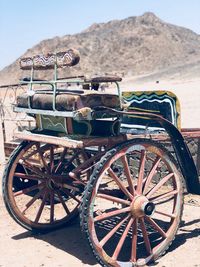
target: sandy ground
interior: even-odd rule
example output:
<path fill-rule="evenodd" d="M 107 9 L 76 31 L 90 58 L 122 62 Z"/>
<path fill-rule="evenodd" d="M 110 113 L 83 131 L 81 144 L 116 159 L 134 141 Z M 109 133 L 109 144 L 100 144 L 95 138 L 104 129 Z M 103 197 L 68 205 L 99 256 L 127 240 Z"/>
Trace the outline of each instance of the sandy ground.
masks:
<path fill-rule="evenodd" d="M 70 226 L 47 234 L 39 235 L 33 235 L 16 224 L 10 217 L 5 209 L 1 196 L 0 199 L 0 216 L 1 220 L 0 227 L 0 249 L 1 253 L 0 262 L 1 267 L 54 267 L 82 267 L 91 266 L 95 267 L 99 266 L 93 256 L 91 251 L 81 233 L 78 219 Z M 183 222 L 177 235 L 173 243 L 168 252 L 151 266 L 164 267 L 175 267 L 179 266 L 188 267 L 200 267 L 200 215 L 200 196 L 188 196 L 184 207 Z"/>
<path fill-rule="evenodd" d="M 42 266 L 47 267 L 64 267 L 99 266 L 93 256 L 81 234 L 79 226 L 79 220 L 77 220 L 70 226 L 60 230 L 44 235 L 33 235 L 22 228 L 12 220 L 5 209 L 0 192 L 0 267 L 38 267 Z M 154 266 L 163 267 L 173 267 L 177 266 L 192 267 L 200 267 L 200 196 L 186 196 L 185 207 L 183 217 L 183 221 L 178 234 L 168 253 L 156 262 Z M 189 127 L 200 128 L 200 80 L 182 81 L 162 81 L 143 84 L 134 84 L 130 79 L 123 82 L 123 87 L 127 90 L 169 90 L 177 94 L 181 103 L 182 115 L 182 127 Z M 0 141 L 0 150 L 1 148 L 0 159 L 2 164 L 4 160 L 2 142 L 2 135 Z M 0 167 L 2 172 L 3 166 L 1 163 Z"/>
<path fill-rule="evenodd" d="M 145 90 L 143 91 L 150 90 L 165 90 L 173 92 L 178 98 L 180 102 L 181 110 L 181 128 L 200 128 L 200 79 L 186 80 L 188 81 L 180 80 L 160 80 L 159 83 L 153 82 L 145 82 L 147 83 L 142 82 L 138 83 L 133 81 L 135 80 L 131 78 L 125 80 L 122 85 L 123 90 L 129 91 Z"/>

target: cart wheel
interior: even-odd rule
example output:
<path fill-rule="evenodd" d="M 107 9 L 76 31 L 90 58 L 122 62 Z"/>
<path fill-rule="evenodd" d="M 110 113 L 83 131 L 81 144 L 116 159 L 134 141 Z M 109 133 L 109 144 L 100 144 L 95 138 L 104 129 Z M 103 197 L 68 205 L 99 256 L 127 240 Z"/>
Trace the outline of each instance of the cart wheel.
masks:
<path fill-rule="evenodd" d="M 86 234 L 88 240 L 97 259 L 102 266 L 124 266 L 128 267 L 137 266 L 142 266 L 150 262 L 155 260 L 167 250 L 174 238 L 178 228 L 181 218 L 183 206 L 183 194 L 182 177 L 178 170 L 175 161 L 165 148 L 150 140 L 142 139 L 136 139 L 124 143 L 112 149 L 103 157 L 93 173 L 85 191 L 81 208 L 81 225 L 83 230 Z"/>
<path fill-rule="evenodd" d="M 41 232 L 58 228 L 69 222 L 77 216 L 80 203 L 85 184 L 87 183 L 88 177 L 87 173 L 77 178 L 71 178 L 68 173 L 78 166 L 88 158 L 83 150 L 73 149 L 69 149 L 59 146 L 48 144 L 43 144 L 35 142 L 22 142 L 12 154 L 6 167 L 3 178 L 3 195 L 6 207 L 8 211 L 15 221 L 24 227 L 29 230 Z"/>

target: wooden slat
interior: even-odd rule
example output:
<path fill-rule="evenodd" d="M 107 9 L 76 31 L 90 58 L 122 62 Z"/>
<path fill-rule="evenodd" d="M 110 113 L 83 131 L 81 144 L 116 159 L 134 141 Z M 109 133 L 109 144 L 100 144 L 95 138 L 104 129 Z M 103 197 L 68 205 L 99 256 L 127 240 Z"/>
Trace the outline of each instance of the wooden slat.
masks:
<path fill-rule="evenodd" d="M 83 143 L 82 141 L 78 141 L 67 138 L 51 136 L 49 135 L 40 134 L 36 134 L 29 132 L 18 132 L 14 134 L 14 137 L 24 140 L 34 141 L 43 143 L 47 143 L 52 144 L 59 145 L 71 148 L 81 148 L 83 147 Z"/>

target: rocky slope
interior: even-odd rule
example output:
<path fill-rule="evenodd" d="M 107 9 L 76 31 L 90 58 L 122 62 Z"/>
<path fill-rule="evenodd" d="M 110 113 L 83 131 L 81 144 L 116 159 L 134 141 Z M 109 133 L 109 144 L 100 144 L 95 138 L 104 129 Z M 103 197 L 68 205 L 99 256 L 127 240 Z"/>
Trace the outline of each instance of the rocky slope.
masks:
<path fill-rule="evenodd" d="M 185 72 L 188 74 L 194 68 L 199 70 L 200 54 L 200 36 L 188 29 L 170 24 L 163 21 L 157 17 L 152 13 L 145 13 L 144 15 L 136 17 L 130 17 L 123 20 L 114 20 L 106 23 L 94 24 L 84 31 L 78 34 L 70 35 L 66 35 L 62 37 L 57 37 L 43 41 L 27 51 L 23 56 L 27 56 L 34 55 L 38 53 L 43 53 L 61 51 L 72 47 L 78 49 L 81 55 L 81 60 L 79 65 L 72 69 L 65 69 L 61 71 L 61 76 L 65 76 L 73 74 L 87 74 L 89 75 L 97 73 L 118 73 L 127 76 L 132 76 L 151 73 L 162 72 L 171 73 L 169 69 L 184 69 L 185 65 L 194 67 L 192 69 L 186 68 Z M 13 64 L 3 69 L 0 73 L 0 84 L 15 82 L 23 75 L 19 68 L 17 59 Z"/>

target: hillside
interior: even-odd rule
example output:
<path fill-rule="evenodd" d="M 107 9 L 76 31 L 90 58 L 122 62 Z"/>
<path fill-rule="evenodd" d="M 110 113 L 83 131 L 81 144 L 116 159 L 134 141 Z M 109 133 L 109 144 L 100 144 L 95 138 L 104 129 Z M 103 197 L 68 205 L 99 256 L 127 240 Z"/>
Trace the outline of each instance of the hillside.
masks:
<path fill-rule="evenodd" d="M 75 48 L 79 50 L 81 55 L 81 60 L 79 65 L 73 69 L 68 69 L 62 70 L 61 76 L 66 76 L 72 74 L 87 74 L 89 75 L 97 73 L 119 73 L 127 76 L 131 76 L 154 73 L 163 73 L 174 74 L 171 69 L 177 70 L 182 69 L 182 75 L 193 75 L 192 70 L 199 70 L 200 54 L 200 36 L 188 29 L 170 24 L 163 21 L 152 13 L 145 13 L 144 15 L 136 17 L 130 17 L 123 20 L 116 20 L 105 23 L 94 24 L 84 31 L 80 33 L 72 35 L 66 35 L 62 37 L 57 37 L 43 41 L 27 51 L 23 56 L 27 56 L 34 55 L 38 53 L 42 53 L 62 51 L 68 48 Z M 16 82 L 22 75 L 18 65 L 18 59 L 14 63 L 3 69 L 0 73 L 0 84 Z M 184 66 L 192 66 L 192 68 L 186 67 L 184 72 Z M 195 71 L 196 76 L 199 71 Z"/>

